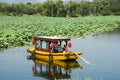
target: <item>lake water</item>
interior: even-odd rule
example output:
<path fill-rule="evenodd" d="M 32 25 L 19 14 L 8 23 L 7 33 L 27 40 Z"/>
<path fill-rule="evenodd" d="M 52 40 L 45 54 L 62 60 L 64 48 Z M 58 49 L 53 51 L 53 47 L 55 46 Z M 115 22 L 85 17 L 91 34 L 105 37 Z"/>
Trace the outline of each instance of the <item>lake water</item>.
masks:
<path fill-rule="evenodd" d="M 71 68 L 71 70 L 69 74 L 70 76 L 70 78 L 64 79 L 59 79 L 62 80 L 120 80 L 120 42 L 120 33 L 110 33 L 108 34 L 102 34 L 98 36 L 92 37 L 88 36 L 90 37 L 75 39 L 73 37 L 72 42 L 72 46 L 71 50 L 76 51 L 82 51 L 84 54 L 81 56 L 83 57 L 90 62 L 90 64 L 86 64 L 85 62 L 80 59 L 77 59 L 79 65 L 83 67 L 83 69 L 75 68 Z M 27 58 L 26 58 L 28 54 L 26 50 L 27 50 L 28 46 L 23 46 L 25 47 L 18 47 L 10 49 L 4 50 L 5 51 L 0 51 L 0 80 L 51 80 L 51 78 L 47 79 L 43 77 L 33 75 L 32 67 L 34 64 L 35 63 L 31 60 L 27 60 Z M 52 80 L 54 80 L 53 78 Z"/>

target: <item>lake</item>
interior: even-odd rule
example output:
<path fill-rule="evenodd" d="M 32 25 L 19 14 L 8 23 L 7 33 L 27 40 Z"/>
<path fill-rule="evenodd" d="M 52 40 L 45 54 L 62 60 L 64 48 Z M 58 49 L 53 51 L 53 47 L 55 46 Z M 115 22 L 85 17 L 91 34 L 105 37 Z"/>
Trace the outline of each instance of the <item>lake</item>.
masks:
<path fill-rule="evenodd" d="M 77 59 L 78 64 L 82 67 L 82 69 L 78 68 L 71 68 L 69 74 L 69 78 L 63 79 L 58 79 L 61 80 L 120 80 L 120 42 L 120 33 L 114 33 L 116 32 L 112 33 L 107 34 L 107 33 L 92 37 L 93 36 L 89 36 L 84 38 L 76 38 L 78 39 L 72 38 L 72 46 L 71 50 L 76 51 L 81 51 L 85 54 L 81 55 L 88 61 L 90 62 L 90 64 L 86 64 L 84 61 L 79 58 L 80 59 Z M 34 75 L 33 72 L 33 66 L 35 65 L 34 61 L 30 60 L 27 60 L 27 55 L 29 55 L 26 50 L 27 50 L 28 46 L 23 46 L 25 47 L 18 47 L 9 49 L 2 51 L 0 51 L 0 80 L 52 80 L 56 80 L 51 78 L 48 79 L 38 75 Z M 47 67 L 44 64 L 43 69 Z M 64 70 L 66 69 L 61 68 Z M 65 74 L 65 71 L 64 72 Z"/>

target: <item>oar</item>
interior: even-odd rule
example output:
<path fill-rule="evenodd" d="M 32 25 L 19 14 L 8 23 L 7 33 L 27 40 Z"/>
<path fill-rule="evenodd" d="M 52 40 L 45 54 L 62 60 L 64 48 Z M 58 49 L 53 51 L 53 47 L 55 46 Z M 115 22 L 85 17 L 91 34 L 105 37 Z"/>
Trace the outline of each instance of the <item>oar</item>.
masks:
<path fill-rule="evenodd" d="M 88 64 L 90 64 L 90 62 L 86 60 L 86 59 L 81 56 L 77 55 L 79 54 L 73 53 L 80 58 L 85 62 Z"/>
<path fill-rule="evenodd" d="M 90 64 L 90 62 L 86 60 L 86 59 L 81 56 L 79 56 L 82 60 L 88 64 Z"/>

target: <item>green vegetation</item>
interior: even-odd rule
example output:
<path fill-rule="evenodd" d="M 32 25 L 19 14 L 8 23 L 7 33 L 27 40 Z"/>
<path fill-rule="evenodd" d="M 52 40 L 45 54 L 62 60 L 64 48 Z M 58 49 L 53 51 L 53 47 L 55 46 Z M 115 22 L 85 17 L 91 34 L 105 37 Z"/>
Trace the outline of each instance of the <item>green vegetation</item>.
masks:
<path fill-rule="evenodd" d="M 72 17 L 85 16 L 94 15 L 92 16 L 96 15 L 94 16 L 102 15 L 106 16 L 107 15 L 120 15 L 120 0 L 93 0 L 93 2 L 89 2 L 89 0 L 83 0 L 80 2 L 75 2 L 75 0 L 71 0 L 67 3 L 65 3 L 61 0 L 47 0 L 46 2 L 42 3 L 37 3 L 35 4 L 29 3 L 25 4 L 23 3 L 14 4 L 16 3 L 10 4 L 4 3 L 0 3 L 0 15 L 16 16 L 31 15 L 39 15 L 53 17 L 65 17 L 67 16 Z"/>
<path fill-rule="evenodd" d="M 117 29 L 120 29 L 120 26 L 118 26 L 120 22 L 120 16 L 111 16 L 101 17 L 103 16 L 95 17 L 85 17 L 71 18 L 67 18 L 49 17 L 45 17 L 27 16 L 21 17 L 15 16 L 17 17 L 7 16 L 0 16 L 0 48 L 5 48 L 13 46 L 20 46 L 29 45 L 33 36 L 55 36 L 72 37 L 83 37 L 87 35 L 96 35 L 103 32 L 109 31 L 113 31 Z"/>

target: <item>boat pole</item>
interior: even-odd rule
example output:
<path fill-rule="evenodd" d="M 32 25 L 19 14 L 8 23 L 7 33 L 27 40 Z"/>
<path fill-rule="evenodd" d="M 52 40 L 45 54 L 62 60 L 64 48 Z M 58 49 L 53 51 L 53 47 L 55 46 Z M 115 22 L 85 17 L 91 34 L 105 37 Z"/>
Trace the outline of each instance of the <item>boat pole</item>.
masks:
<path fill-rule="evenodd" d="M 81 56 L 78 57 L 82 59 L 82 60 L 88 64 L 90 64 L 90 62 L 89 62 L 84 58 Z"/>
<path fill-rule="evenodd" d="M 90 62 L 86 60 L 86 59 L 81 56 L 77 55 L 79 54 L 73 53 L 85 62 L 85 63 L 90 64 Z"/>

